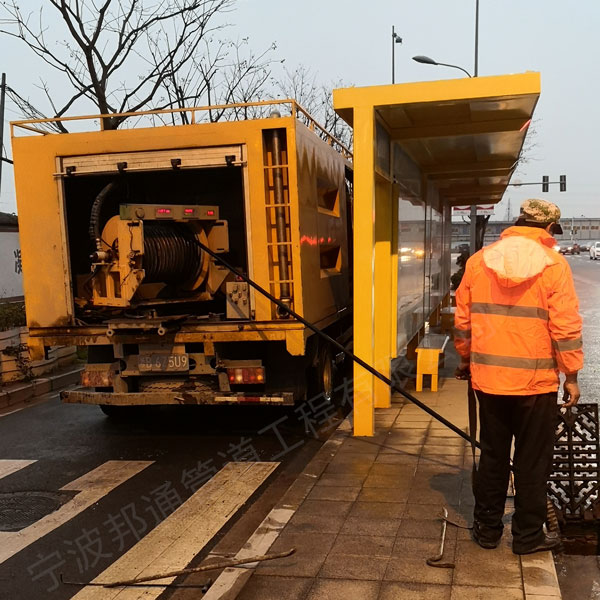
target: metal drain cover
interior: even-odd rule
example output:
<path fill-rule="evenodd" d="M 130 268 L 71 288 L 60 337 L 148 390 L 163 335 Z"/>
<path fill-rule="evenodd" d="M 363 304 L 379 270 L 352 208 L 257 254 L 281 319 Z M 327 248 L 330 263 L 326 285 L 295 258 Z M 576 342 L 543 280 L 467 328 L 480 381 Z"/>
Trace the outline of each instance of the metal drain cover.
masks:
<path fill-rule="evenodd" d="M 0 531 L 13 532 L 18 531 L 32 524 L 55 511 L 73 497 L 73 493 L 63 492 L 37 492 L 27 491 L 24 492 L 0 493 Z"/>

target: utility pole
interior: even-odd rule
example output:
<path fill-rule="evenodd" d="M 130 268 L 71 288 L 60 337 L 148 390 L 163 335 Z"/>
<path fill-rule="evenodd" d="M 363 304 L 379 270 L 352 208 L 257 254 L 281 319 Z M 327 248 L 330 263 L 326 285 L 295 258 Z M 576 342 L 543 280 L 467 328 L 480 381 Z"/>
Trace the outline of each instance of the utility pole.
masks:
<path fill-rule="evenodd" d="M 511 221 L 512 217 L 511 204 L 511 199 L 509 198 L 508 200 L 506 212 L 505 217 L 505 221 Z"/>
<path fill-rule="evenodd" d="M 474 77 L 478 77 L 478 52 L 479 30 L 479 0 L 476 0 L 476 5 L 475 28 L 475 44 L 474 67 Z"/>
<path fill-rule="evenodd" d="M 399 35 L 395 33 L 395 28 L 396 27 L 392 26 L 392 37 L 391 42 L 392 46 L 391 65 L 392 84 L 395 84 L 395 44 L 402 44 L 402 39 Z"/>
<path fill-rule="evenodd" d="M 470 218 L 471 221 L 470 226 L 470 254 L 473 255 L 477 250 L 477 205 L 471 205 Z M 476 0 L 475 27 L 475 43 L 474 66 L 474 77 L 478 77 L 478 51 L 479 29 L 479 0 Z"/>
<path fill-rule="evenodd" d="M 4 147 L 3 144 L 4 117 L 5 109 L 6 79 L 6 76 L 3 72 L 1 77 L 0 92 L 0 191 L 1 193 L 2 172 Z"/>

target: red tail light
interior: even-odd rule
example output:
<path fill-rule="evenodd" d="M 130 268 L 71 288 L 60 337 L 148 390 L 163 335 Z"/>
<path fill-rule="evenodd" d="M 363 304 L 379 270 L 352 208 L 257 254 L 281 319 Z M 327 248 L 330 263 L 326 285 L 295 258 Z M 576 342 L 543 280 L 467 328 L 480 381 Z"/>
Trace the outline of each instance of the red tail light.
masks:
<path fill-rule="evenodd" d="M 245 384 L 263 384 L 265 380 L 265 372 L 263 367 L 231 367 L 227 369 L 227 373 L 230 384 L 236 385 Z"/>

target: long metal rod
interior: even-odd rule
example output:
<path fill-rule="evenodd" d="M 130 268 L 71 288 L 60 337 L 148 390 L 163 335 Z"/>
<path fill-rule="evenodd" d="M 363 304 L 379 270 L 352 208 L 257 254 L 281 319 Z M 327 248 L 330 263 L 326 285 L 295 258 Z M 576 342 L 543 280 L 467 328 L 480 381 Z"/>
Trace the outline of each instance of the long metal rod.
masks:
<path fill-rule="evenodd" d="M 64 580 L 61 573 L 61 582 L 68 585 L 73 585 L 92 586 L 110 588 L 139 586 L 146 587 L 148 582 L 208 571 L 224 569 L 246 564 L 250 565 L 256 562 L 263 562 L 288 557 L 296 552 L 296 548 L 292 548 L 283 552 L 249 557 L 228 559 L 197 567 L 183 569 L 141 577 L 132 579 L 109 582 L 97 582 L 83 583 Z M 184 587 L 182 586 L 174 586 L 165 583 L 162 587 Z"/>
<path fill-rule="evenodd" d="M 199 241 L 195 241 L 198 246 L 235 275 L 266 297 L 283 311 L 287 312 L 298 321 L 314 332 L 371 374 L 386 384 L 394 391 L 400 394 L 467 441 L 474 444 L 479 448 L 479 443 L 461 429 L 425 404 L 360 358 L 349 351 L 339 342 L 305 319 L 252 280 L 246 275 L 231 265 L 217 253 Z"/>

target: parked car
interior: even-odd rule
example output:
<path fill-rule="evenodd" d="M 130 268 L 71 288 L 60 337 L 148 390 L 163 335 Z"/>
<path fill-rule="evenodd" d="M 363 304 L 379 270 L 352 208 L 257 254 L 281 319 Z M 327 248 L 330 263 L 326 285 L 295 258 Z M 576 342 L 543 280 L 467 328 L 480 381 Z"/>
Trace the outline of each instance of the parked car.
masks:
<path fill-rule="evenodd" d="M 554 247 L 554 249 L 562 254 L 580 254 L 580 249 L 579 245 L 575 242 L 567 241 L 559 241 Z"/>
<path fill-rule="evenodd" d="M 589 250 L 590 260 L 597 260 L 600 255 L 600 241 L 596 241 L 596 242 L 591 243 Z"/>

